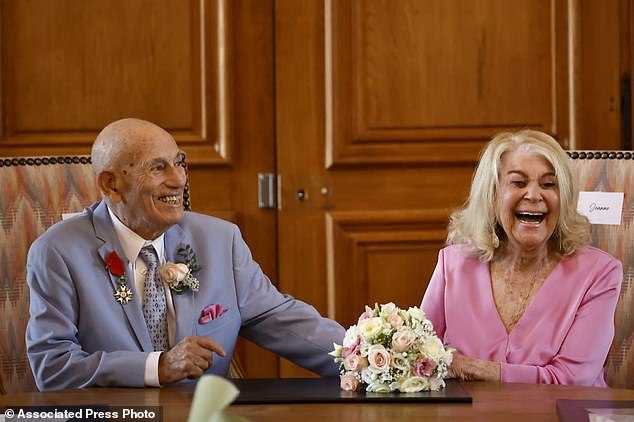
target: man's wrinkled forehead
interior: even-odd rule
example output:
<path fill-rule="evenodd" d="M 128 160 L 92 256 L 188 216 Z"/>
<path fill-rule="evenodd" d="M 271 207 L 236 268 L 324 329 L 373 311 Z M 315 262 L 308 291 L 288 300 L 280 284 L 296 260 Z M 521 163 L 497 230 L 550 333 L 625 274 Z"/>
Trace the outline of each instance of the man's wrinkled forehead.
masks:
<path fill-rule="evenodd" d="M 120 159 L 124 160 L 126 166 L 131 166 L 142 165 L 148 162 L 159 161 L 173 162 L 174 161 L 182 161 L 185 156 L 183 151 L 179 149 L 172 137 L 168 133 L 160 131 L 140 131 L 133 129 L 127 129 L 122 135 L 119 140 L 120 146 Z"/>
<path fill-rule="evenodd" d="M 175 164 L 183 162 L 185 159 L 185 153 L 177 148 L 173 153 L 170 153 L 158 151 L 149 151 L 147 155 L 141 157 L 139 161 L 141 163 L 166 163 Z"/>
<path fill-rule="evenodd" d="M 176 165 L 185 161 L 185 153 L 176 147 L 173 151 L 161 150 L 154 148 L 148 149 L 138 149 L 127 158 L 127 166 L 131 168 L 149 168 L 156 164 L 169 164 Z"/>

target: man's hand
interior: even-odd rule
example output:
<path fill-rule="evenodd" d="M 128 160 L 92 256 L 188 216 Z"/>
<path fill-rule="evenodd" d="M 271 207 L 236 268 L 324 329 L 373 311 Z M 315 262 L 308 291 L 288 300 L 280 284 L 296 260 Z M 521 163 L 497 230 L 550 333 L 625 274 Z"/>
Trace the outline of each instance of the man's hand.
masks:
<path fill-rule="evenodd" d="M 212 354 L 214 352 L 220 356 L 225 357 L 226 353 L 222 346 L 213 340 L 207 337 L 197 336 L 189 336 L 184 338 L 176 345 L 168 351 L 161 354 L 158 367 L 159 377 L 159 381 L 161 385 L 170 384 L 181 380 L 185 378 L 198 378 L 211 366 L 213 361 Z"/>

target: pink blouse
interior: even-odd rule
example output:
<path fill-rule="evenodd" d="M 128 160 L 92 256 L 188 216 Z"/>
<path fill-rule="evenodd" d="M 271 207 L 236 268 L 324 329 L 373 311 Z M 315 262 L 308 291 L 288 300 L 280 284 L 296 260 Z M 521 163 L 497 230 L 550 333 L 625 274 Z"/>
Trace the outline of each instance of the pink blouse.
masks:
<path fill-rule="evenodd" d="M 614 314 L 623 276 L 622 265 L 617 259 L 599 249 L 588 246 L 578 248 L 574 254 L 563 257 L 544 282 L 513 329 L 508 333 L 497 311 L 493 298 L 489 265 L 480 261 L 477 257 L 468 257 L 462 254 L 458 245 L 441 249 L 436 267 L 421 305 L 437 334 L 445 343 L 464 355 L 501 363 L 502 381 L 509 382 L 565 384 L 596 386 L 607 386 L 604 378 L 603 367 L 614 336 Z"/>

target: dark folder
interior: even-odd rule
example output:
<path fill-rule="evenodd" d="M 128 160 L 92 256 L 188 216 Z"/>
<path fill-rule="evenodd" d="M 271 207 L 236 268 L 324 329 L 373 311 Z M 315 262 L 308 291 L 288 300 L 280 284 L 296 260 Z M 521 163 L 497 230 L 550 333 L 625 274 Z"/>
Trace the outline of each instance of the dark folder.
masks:
<path fill-rule="evenodd" d="M 634 401 L 628 400 L 618 401 L 620 400 L 585 400 L 559 399 L 555 401 L 557 410 L 561 422 L 585 422 L 589 421 L 589 413 L 600 413 L 600 410 L 606 410 L 613 409 L 614 414 L 618 414 L 618 409 L 634 409 Z M 630 416 L 633 412 L 629 412 Z"/>
<path fill-rule="evenodd" d="M 231 379 L 240 391 L 239 397 L 231 404 L 262 404 L 285 403 L 362 403 L 418 402 L 423 403 L 471 403 L 472 399 L 466 392 L 460 382 L 455 380 L 446 380 L 446 387 L 437 392 L 397 393 L 373 393 L 341 391 L 339 384 L 339 378 L 281 378 L 279 379 Z"/>

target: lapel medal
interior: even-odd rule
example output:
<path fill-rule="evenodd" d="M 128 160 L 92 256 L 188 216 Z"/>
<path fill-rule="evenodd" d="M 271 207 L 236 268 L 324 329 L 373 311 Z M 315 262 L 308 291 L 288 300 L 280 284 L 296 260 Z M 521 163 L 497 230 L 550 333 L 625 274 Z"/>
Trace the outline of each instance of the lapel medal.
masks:
<path fill-rule="evenodd" d="M 127 304 L 132 298 L 132 291 L 126 286 L 128 285 L 120 285 L 116 290 L 114 296 L 116 301 L 123 305 L 123 304 Z"/>
<path fill-rule="evenodd" d="M 126 277 L 124 276 L 125 271 L 123 263 L 115 251 L 113 251 L 107 255 L 105 261 L 106 267 L 112 275 L 116 277 L 116 282 L 119 284 L 114 293 L 114 297 L 117 302 L 123 305 L 129 303 L 133 296 L 131 291 L 128 286 Z"/>

